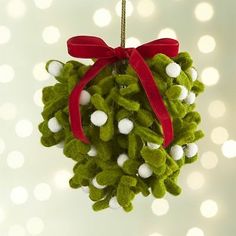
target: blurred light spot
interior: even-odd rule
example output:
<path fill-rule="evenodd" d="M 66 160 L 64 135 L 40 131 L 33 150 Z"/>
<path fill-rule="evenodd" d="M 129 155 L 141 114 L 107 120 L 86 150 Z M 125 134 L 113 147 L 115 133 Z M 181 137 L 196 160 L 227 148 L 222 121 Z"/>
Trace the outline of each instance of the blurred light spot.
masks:
<path fill-rule="evenodd" d="M 222 144 L 228 139 L 229 135 L 227 130 L 223 127 L 217 127 L 213 129 L 211 133 L 211 137 L 212 141 L 216 144 Z"/>
<path fill-rule="evenodd" d="M 155 10 L 155 6 L 152 0 L 140 0 L 138 3 L 137 8 L 138 14 L 142 17 L 147 17 L 151 16 L 154 12 Z"/>
<path fill-rule="evenodd" d="M 15 18 L 19 18 L 24 16 L 26 11 L 26 6 L 24 1 L 20 0 L 12 0 L 8 2 L 7 7 L 7 12 L 9 16 Z"/>
<path fill-rule="evenodd" d="M 0 44 L 4 44 L 8 42 L 9 41 L 11 37 L 11 33 L 9 29 L 10 28 L 8 28 L 5 26 L 0 26 Z"/>
<path fill-rule="evenodd" d="M 32 134 L 33 130 L 33 126 L 31 122 L 32 121 L 26 120 L 21 120 L 16 123 L 15 129 L 17 136 L 18 136 L 23 138 L 28 137 Z"/>
<path fill-rule="evenodd" d="M 148 235 L 150 236 L 163 236 L 161 234 L 157 233 L 153 233 L 153 234 Z"/>
<path fill-rule="evenodd" d="M 50 7 L 53 1 L 54 0 L 34 0 L 36 7 L 38 7 L 40 9 L 46 9 Z"/>
<path fill-rule="evenodd" d="M 109 25 L 112 19 L 112 17 L 110 11 L 104 8 L 103 8 L 96 10 L 93 16 L 94 23 L 98 26 L 100 27 L 104 27 Z"/>
<path fill-rule="evenodd" d="M 198 47 L 200 51 L 200 52 L 205 53 L 209 53 L 213 51 L 214 51 L 215 47 L 216 47 L 216 43 L 214 38 L 212 36 L 208 35 L 205 35 L 201 37 L 198 42 Z"/>
<path fill-rule="evenodd" d="M 126 16 L 128 17 L 132 15 L 134 9 L 133 5 L 131 1 L 127 0 L 126 3 Z M 122 1 L 120 1 L 116 4 L 115 11 L 116 9 L 116 14 L 119 16 L 121 16 L 121 11 Z"/>
<path fill-rule="evenodd" d="M 216 202 L 212 200 L 207 200 L 203 202 L 202 203 L 200 209 L 202 215 L 207 218 L 210 218 L 216 215 L 218 211 L 218 207 Z"/>
<path fill-rule="evenodd" d="M 24 227 L 20 225 L 14 225 L 12 226 L 11 226 L 8 232 L 8 235 L 6 236 L 25 236 L 26 234 Z"/>
<path fill-rule="evenodd" d="M 64 190 L 69 188 L 69 181 L 72 176 L 73 176 L 72 173 L 66 170 L 61 170 L 56 173 L 54 177 L 54 181 L 57 187 L 60 189 Z"/>
<path fill-rule="evenodd" d="M 201 79 L 204 84 L 208 86 L 212 86 L 218 83 L 220 77 L 219 73 L 217 69 L 213 67 L 208 67 L 203 70 L 201 75 Z"/>
<path fill-rule="evenodd" d="M 198 20 L 204 22 L 204 21 L 208 21 L 213 17 L 214 13 L 214 11 L 212 5 L 206 2 L 202 2 L 198 4 L 195 9 L 195 15 Z"/>
<path fill-rule="evenodd" d="M 213 152 L 209 151 L 204 153 L 203 153 L 200 160 L 201 164 L 204 167 L 202 168 L 208 169 L 212 169 L 216 167 L 218 163 L 218 159 L 216 154 Z"/>
<path fill-rule="evenodd" d="M 204 185 L 205 181 L 204 176 L 199 172 L 194 172 L 190 174 L 189 174 L 187 178 L 187 183 L 189 187 L 190 188 L 194 190 L 198 190 L 199 189 Z"/>
<path fill-rule="evenodd" d="M 0 224 L 5 220 L 6 216 L 6 215 L 5 211 L 1 208 L 0 209 Z"/>
<path fill-rule="evenodd" d="M 4 143 L 3 139 L 0 138 L 0 154 L 2 154 L 4 152 L 5 148 L 5 141 Z"/>
<path fill-rule="evenodd" d="M 14 169 L 21 168 L 23 166 L 24 162 L 24 156 L 21 152 L 17 151 L 13 151 L 9 153 L 7 157 L 7 163 L 10 168 Z"/>
<path fill-rule="evenodd" d="M 187 236 L 204 236 L 204 232 L 199 228 L 195 227 L 190 229 L 189 229 L 186 235 Z"/>
<path fill-rule="evenodd" d="M 10 103 L 6 103 L 0 106 L 0 119 L 7 120 L 13 120 L 16 116 L 16 108 L 14 104 Z"/>
<path fill-rule="evenodd" d="M 226 110 L 224 102 L 219 100 L 214 100 L 216 101 L 211 102 L 208 108 L 208 111 L 211 116 L 215 118 L 217 118 L 222 117 L 225 113 Z"/>
<path fill-rule="evenodd" d="M 167 213 L 169 210 L 169 204 L 167 200 L 163 199 L 155 199 L 153 202 L 151 207 L 154 214 L 158 216 L 161 216 L 167 214 Z"/>
<path fill-rule="evenodd" d="M 45 67 L 45 63 L 43 62 L 36 64 L 33 69 L 33 74 L 36 80 L 40 81 L 44 81 L 49 79 L 50 78 L 50 74 L 46 71 Z"/>
<path fill-rule="evenodd" d="M 27 231 L 28 229 L 29 234 L 34 235 L 38 235 L 42 233 L 45 227 L 44 223 L 41 218 L 37 217 L 32 217 L 34 218 L 30 218 L 27 222 L 26 225 Z"/>
<path fill-rule="evenodd" d="M 221 148 L 223 155 L 228 158 L 235 158 L 236 156 L 236 141 L 234 140 L 228 140 L 226 141 L 225 141 Z"/>
<path fill-rule="evenodd" d="M 51 195 L 51 188 L 48 184 L 44 183 L 41 183 L 37 185 L 34 190 L 34 195 L 37 200 L 42 201 L 46 201 L 50 199 Z"/>
<path fill-rule="evenodd" d="M 137 47 L 141 45 L 141 44 L 140 40 L 134 37 L 129 37 L 131 38 L 127 38 L 126 41 L 126 47 Z"/>
<path fill-rule="evenodd" d="M 13 79 L 15 75 L 15 73 L 13 69 L 10 65 L 4 64 L 2 65 L 0 65 L 0 83 L 7 83 L 13 80 Z"/>
<path fill-rule="evenodd" d="M 177 37 L 176 33 L 173 29 L 169 28 L 165 28 L 161 30 L 158 36 L 158 38 L 168 38 L 177 39 Z"/>
<path fill-rule="evenodd" d="M 35 104 L 40 107 L 43 107 L 44 103 L 43 105 L 42 98 L 42 89 L 37 90 L 34 94 L 33 99 Z"/>
<path fill-rule="evenodd" d="M 27 190 L 23 187 L 22 186 L 18 186 L 18 187 L 13 188 L 11 192 L 10 197 L 13 203 L 17 205 L 24 204 L 28 199 L 28 194 Z"/>
<path fill-rule="evenodd" d="M 58 28 L 54 26 L 48 26 L 44 28 L 42 35 L 44 42 L 48 44 L 54 44 L 58 42 L 60 38 L 60 32 Z"/>

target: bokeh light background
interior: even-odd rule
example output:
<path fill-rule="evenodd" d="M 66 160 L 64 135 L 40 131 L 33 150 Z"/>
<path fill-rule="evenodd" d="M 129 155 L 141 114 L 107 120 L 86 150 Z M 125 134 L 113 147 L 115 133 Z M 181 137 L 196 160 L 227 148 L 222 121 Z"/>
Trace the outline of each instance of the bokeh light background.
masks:
<path fill-rule="evenodd" d="M 161 200 L 156 200 L 152 197 L 137 197 L 134 202 L 135 210 L 128 214 L 118 211 L 107 210 L 100 213 L 94 213 L 91 209 L 91 202 L 82 190 L 73 190 L 68 187 L 68 180 L 72 174 L 73 161 L 63 157 L 62 150 L 58 148 L 43 148 L 39 142 L 40 137 L 37 126 L 41 119 L 40 114 L 42 109 L 41 88 L 55 82 L 44 70 L 44 64 L 49 59 L 70 60 L 66 48 L 66 41 L 69 37 L 83 34 L 100 36 L 109 44 L 115 47 L 119 44 L 120 33 L 119 2 L 115 0 L 73 0 L 67 1 L 57 0 L 0 0 L 0 202 L 0 236 L 26 236 L 31 235 L 54 236 L 122 236 L 213 236 L 232 236 L 236 235 L 235 172 L 236 142 L 235 121 L 236 116 L 235 101 L 236 82 L 235 73 L 235 61 L 236 21 L 235 17 L 236 1 L 208 0 L 207 2 L 196 0 L 128 0 L 128 19 L 127 46 L 135 46 L 159 37 L 167 36 L 180 39 L 182 50 L 189 51 L 192 55 L 202 80 L 206 85 L 206 91 L 198 100 L 198 109 L 202 115 L 202 126 L 207 136 L 200 143 L 200 160 L 195 164 L 184 167 L 179 181 L 184 190 L 180 197 L 167 196 Z"/>

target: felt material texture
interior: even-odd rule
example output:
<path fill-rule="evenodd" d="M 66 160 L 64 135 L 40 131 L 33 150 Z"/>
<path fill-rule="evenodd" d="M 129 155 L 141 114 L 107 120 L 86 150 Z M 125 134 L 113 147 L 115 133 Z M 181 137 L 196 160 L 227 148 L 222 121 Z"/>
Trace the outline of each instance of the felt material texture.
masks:
<path fill-rule="evenodd" d="M 43 92 L 43 98 L 44 108 L 42 113 L 43 121 L 39 125 L 39 129 L 42 135 L 41 143 L 48 148 L 63 142 L 63 152 L 65 156 L 72 159 L 75 163 L 73 170 L 74 174 L 70 181 L 70 186 L 75 189 L 87 186 L 89 190 L 89 198 L 94 202 L 93 206 L 94 212 L 108 208 L 110 200 L 115 197 L 119 205 L 124 211 L 129 212 L 133 209 L 132 201 L 138 193 L 146 197 L 151 194 L 157 198 L 163 198 L 167 192 L 176 196 L 181 193 L 181 189 L 177 182 L 182 167 L 197 160 L 198 153 L 192 157 L 183 156 L 180 160 L 175 161 L 170 152 L 172 146 L 179 145 L 185 150 L 190 143 L 194 143 L 205 135 L 197 128 L 202 119 L 200 115 L 195 109 L 195 104 L 189 104 L 178 99 L 181 92 L 179 85 L 187 87 L 188 92 L 194 92 L 196 97 L 205 90 L 203 84 L 198 80 L 193 81 L 188 72 L 193 63 L 189 53 L 183 52 L 173 59 L 163 54 L 159 54 L 146 61 L 160 90 L 164 102 L 172 119 L 174 131 L 174 141 L 165 149 L 163 144 L 164 140 L 162 128 L 151 108 L 145 93 L 135 72 L 130 66 L 126 64 L 124 73 L 120 74 L 114 71 L 115 65 L 111 64 L 105 68 L 84 88 L 91 96 L 90 102 L 86 105 L 80 105 L 78 99 L 77 104 L 80 108 L 84 131 L 91 143 L 87 144 L 75 138 L 72 134 L 68 106 L 70 93 L 90 67 L 75 61 L 70 61 L 62 63 L 62 68 L 55 78 L 57 82 L 54 86 L 44 87 Z M 105 124 L 100 127 L 95 126 L 90 119 L 92 112 L 100 110 L 106 113 L 108 118 Z M 171 78 L 166 73 L 166 66 L 173 62 L 178 63 L 182 70 L 177 78 Z M 119 133 L 118 124 L 122 119 L 128 119 L 133 122 L 133 129 L 127 134 Z M 143 179 L 138 173 L 139 167 L 144 163 L 148 164 L 152 171 L 152 176 Z M 62 128 L 57 132 L 52 132 L 48 126 L 49 120 L 55 117 Z M 116 159 L 123 153 L 129 157 L 119 166 Z M 93 183 L 94 179 L 104 188 L 96 188 Z M 147 142 L 158 144 L 156 149 L 148 146 Z M 91 156 L 88 154 L 92 146 L 96 155 Z M 46 66 L 47 71 L 53 61 L 52 59 Z"/>

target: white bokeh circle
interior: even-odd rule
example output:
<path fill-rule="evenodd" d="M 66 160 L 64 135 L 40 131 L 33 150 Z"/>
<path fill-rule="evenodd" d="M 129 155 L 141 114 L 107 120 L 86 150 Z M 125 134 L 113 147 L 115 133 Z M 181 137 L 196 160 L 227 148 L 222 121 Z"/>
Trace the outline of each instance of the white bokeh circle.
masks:
<path fill-rule="evenodd" d="M 93 16 L 93 20 L 96 25 L 100 27 L 104 27 L 109 25 L 112 19 L 112 18 L 111 14 L 109 10 L 105 8 L 101 8 L 96 10 Z"/>
<path fill-rule="evenodd" d="M 236 141 L 234 140 L 228 140 L 224 142 L 221 148 L 222 152 L 225 157 L 230 159 L 231 158 L 235 158 L 236 156 Z"/>
<path fill-rule="evenodd" d="M 204 236 L 204 234 L 203 230 L 197 227 L 192 227 L 194 228 L 189 229 L 186 235 L 187 236 Z"/>
<path fill-rule="evenodd" d="M 12 0 L 8 1 L 8 3 L 6 7 L 7 13 L 10 17 L 15 18 L 20 18 L 24 16 L 25 14 L 27 9 L 26 6 L 25 2 L 22 0 Z"/>
<path fill-rule="evenodd" d="M 17 135 L 18 136 L 22 138 L 25 138 L 31 136 L 31 135 L 33 131 L 33 125 L 31 121 L 24 119 L 23 120 L 19 120 L 16 124 L 15 129 L 15 131 Z"/>
<path fill-rule="evenodd" d="M 206 151 L 208 152 L 204 152 L 201 156 L 201 160 L 200 158 L 201 166 L 202 164 L 203 168 L 208 169 L 212 169 L 216 167 L 218 163 L 218 159 L 217 155 L 214 152 L 210 151 Z"/>
<path fill-rule="evenodd" d="M 163 236 L 161 234 L 157 233 L 153 233 L 148 236 Z"/>
<path fill-rule="evenodd" d="M 224 102 L 219 100 L 215 100 L 211 102 L 208 107 L 208 111 L 210 115 L 214 118 L 218 118 L 223 116 L 225 114 L 226 110 L 226 108 Z"/>
<path fill-rule="evenodd" d="M 54 44 L 58 42 L 61 36 L 59 29 L 55 26 L 48 26 L 46 27 L 45 27 L 42 33 L 42 37 L 45 43 L 50 44 Z"/>
<path fill-rule="evenodd" d="M 34 189 L 34 197 L 39 201 L 46 201 L 50 199 L 52 191 L 50 185 L 46 183 L 41 183 L 37 185 L 36 185 Z"/>
<path fill-rule="evenodd" d="M 57 171 L 54 176 L 54 180 L 55 184 L 56 185 L 58 189 L 65 190 L 69 188 L 69 182 L 70 178 L 74 175 L 72 173 L 67 170 L 59 170 L 61 171 Z"/>
<path fill-rule="evenodd" d="M 218 144 L 223 144 L 229 137 L 228 131 L 223 127 L 219 126 L 221 127 L 217 127 L 212 130 L 211 135 L 211 139 L 213 143 Z"/>
<path fill-rule="evenodd" d="M 203 201 L 200 207 L 200 211 L 202 215 L 203 216 L 207 218 L 209 218 L 213 217 L 217 214 L 218 210 L 218 206 L 216 202 L 214 200 L 208 199 L 210 200 Z"/>
<path fill-rule="evenodd" d="M 10 197 L 11 200 L 14 204 L 19 205 L 24 204 L 28 199 L 28 191 L 22 186 L 18 186 L 16 187 L 15 187 L 11 190 Z"/>
<path fill-rule="evenodd" d="M 37 106 L 42 107 L 43 107 L 44 103 L 43 105 L 42 98 L 42 89 L 39 89 L 34 93 L 33 98 L 34 102 Z"/>
<path fill-rule="evenodd" d="M 42 9 L 48 9 L 50 6 L 51 8 L 51 6 L 53 2 L 53 0 L 34 0 L 34 2 L 37 8 Z"/>
<path fill-rule="evenodd" d="M 189 187 L 190 188 L 194 190 L 198 190 L 199 189 L 204 185 L 205 181 L 205 179 L 202 173 L 196 171 L 191 173 L 190 173 L 187 178 L 187 183 Z"/>
<path fill-rule="evenodd" d="M 153 1 L 151 0 L 139 0 L 137 6 L 137 10 L 139 15 L 144 18 L 149 17 L 155 12 L 155 5 Z"/>
<path fill-rule="evenodd" d="M 29 219 L 26 223 L 26 228 L 30 235 L 38 235 L 42 233 L 45 227 L 45 225 L 42 219 L 38 217 L 33 217 Z"/>
<path fill-rule="evenodd" d="M 213 37 L 209 35 L 205 35 L 201 37 L 200 38 L 198 42 L 198 47 L 200 51 L 200 52 L 205 53 L 210 53 L 214 51 L 216 46 L 216 42 L 214 38 L 215 37 Z"/>
<path fill-rule="evenodd" d="M 159 33 L 158 38 L 168 38 L 177 39 L 177 36 L 175 31 L 171 28 L 163 28 Z"/>
<path fill-rule="evenodd" d="M 8 83 L 13 80 L 13 79 L 15 75 L 14 69 L 12 68 L 13 67 L 7 64 L 3 64 L 1 65 L 0 66 L 0 83 Z"/>
<path fill-rule="evenodd" d="M 38 63 L 34 66 L 33 71 L 34 78 L 39 81 L 45 81 L 49 79 L 50 78 L 50 74 L 46 71 L 45 67 L 45 63 L 43 62 L 39 62 L 41 63 Z"/>
<path fill-rule="evenodd" d="M 220 76 L 219 72 L 216 68 L 212 67 L 208 67 L 204 69 L 201 74 L 201 81 L 207 86 L 212 86 L 217 84 L 220 78 Z"/>
<path fill-rule="evenodd" d="M 0 25 L 0 44 L 4 44 L 8 42 L 9 42 L 9 41 L 11 37 L 11 32 L 9 28 L 3 25 Z"/>
<path fill-rule="evenodd" d="M 198 4 L 197 5 L 194 12 L 197 19 L 198 20 L 202 22 L 205 22 L 210 20 L 210 18 L 211 20 L 214 14 L 214 10 L 213 7 L 210 3 L 206 2 L 202 2 Z"/>
<path fill-rule="evenodd" d="M 165 199 L 155 199 L 152 203 L 152 207 L 151 205 L 152 211 L 155 215 L 160 216 L 167 214 L 169 210 L 169 204 L 167 200 Z"/>
<path fill-rule="evenodd" d="M 7 159 L 7 164 L 10 168 L 15 169 L 21 168 L 23 166 L 24 162 L 24 155 L 19 151 L 12 151 L 8 154 Z"/>
<path fill-rule="evenodd" d="M 126 47 L 137 47 L 141 45 L 141 44 L 140 40 L 134 37 L 130 37 L 126 39 Z"/>

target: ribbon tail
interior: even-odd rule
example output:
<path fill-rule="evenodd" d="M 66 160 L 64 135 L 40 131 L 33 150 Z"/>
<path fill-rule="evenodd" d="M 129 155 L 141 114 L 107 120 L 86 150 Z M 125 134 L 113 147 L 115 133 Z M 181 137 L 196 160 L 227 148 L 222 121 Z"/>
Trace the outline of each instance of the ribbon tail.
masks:
<path fill-rule="evenodd" d="M 134 49 L 129 59 L 129 61 L 131 65 L 138 75 L 141 83 L 144 89 L 150 104 L 157 118 L 160 122 L 162 126 L 163 133 L 164 139 L 164 147 L 167 147 L 172 141 L 174 137 L 173 127 L 172 125 L 172 121 L 168 111 L 163 101 L 163 99 L 156 84 L 150 69 L 149 68 L 140 54 L 136 49 Z"/>
<path fill-rule="evenodd" d="M 80 80 L 71 93 L 69 99 L 69 110 L 71 127 L 74 137 L 80 140 L 85 143 L 89 144 L 90 142 L 86 136 L 84 132 L 82 122 L 79 103 L 79 100 L 81 92 L 88 83 L 104 68 L 109 64 L 113 62 L 113 60 L 109 59 L 98 59 L 92 66 L 85 74 Z"/>

